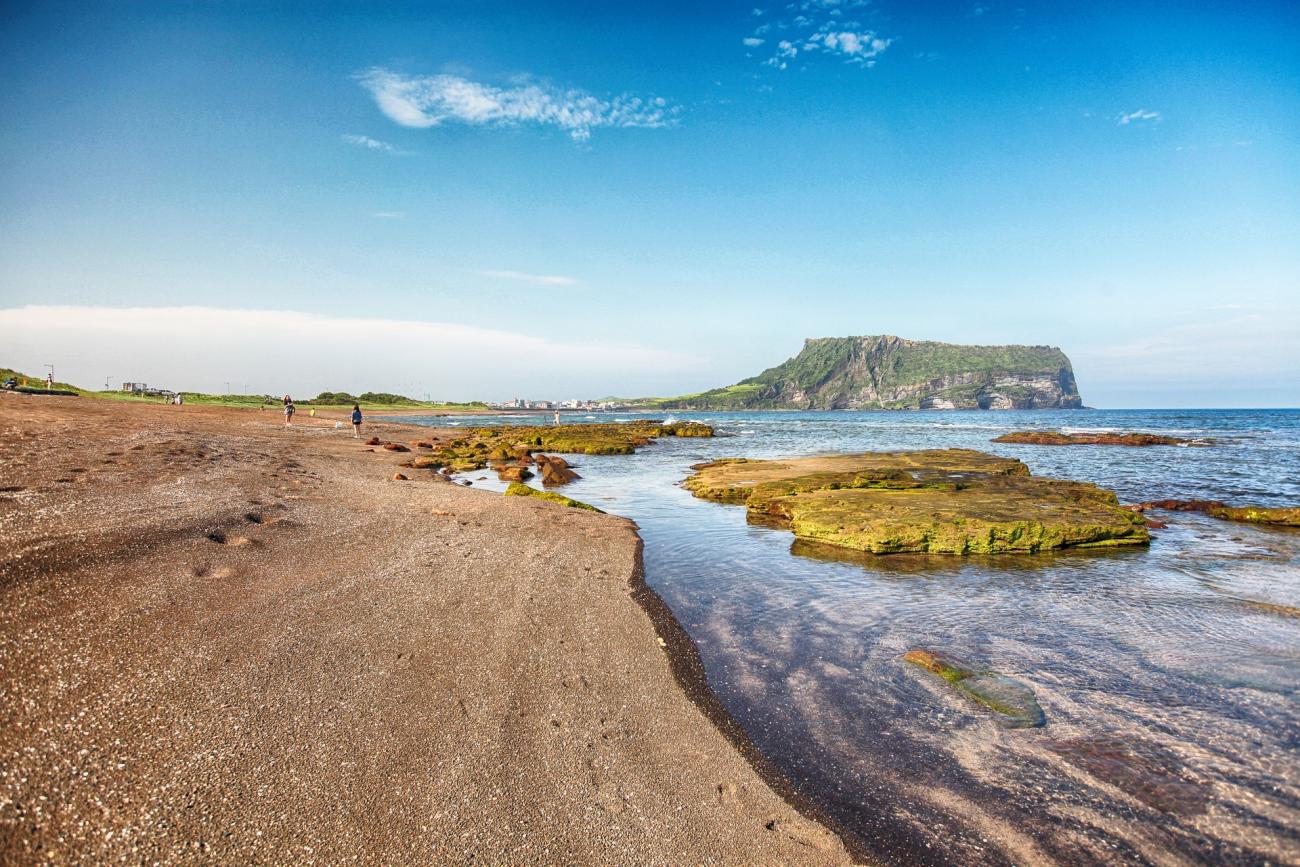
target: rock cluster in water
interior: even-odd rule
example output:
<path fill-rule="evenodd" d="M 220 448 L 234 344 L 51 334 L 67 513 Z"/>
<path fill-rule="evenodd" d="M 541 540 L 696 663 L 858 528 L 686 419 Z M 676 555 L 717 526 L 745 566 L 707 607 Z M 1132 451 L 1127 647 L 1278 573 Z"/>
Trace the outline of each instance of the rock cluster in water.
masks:
<path fill-rule="evenodd" d="M 692 467 L 697 471 L 682 484 L 700 499 L 746 504 L 751 521 L 787 527 L 797 538 L 874 554 L 913 553 L 983 554 L 1032 553 L 1067 547 L 1108 547 L 1146 544 L 1151 540 L 1141 515 L 1119 505 L 1115 493 L 1088 483 L 1032 477 L 1023 462 L 972 450 L 950 449 L 907 452 L 884 452 L 771 460 L 724 459 Z"/>
<path fill-rule="evenodd" d="M 1163 435 L 1133 432 L 1067 433 L 1049 430 L 1045 431 L 1019 431 L 1006 434 L 992 439 L 994 443 L 1028 444 L 1035 445 L 1111 445 L 1136 447 L 1157 446 L 1209 445 L 1208 441 L 1187 439 Z"/>
<path fill-rule="evenodd" d="M 1219 519 L 1253 523 L 1278 525 L 1295 527 L 1300 526 L 1300 507 L 1262 507 L 1252 506 L 1234 507 L 1220 501 L 1208 500 L 1184 500 L 1169 499 L 1144 502 L 1135 507 L 1139 512 L 1151 509 L 1174 511 L 1189 511 L 1200 512 Z"/>
<path fill-rule="evenodd" d="M 460 436 L 433 447 L 431 452 L 415 458 L 411 463 L 412 467 L 466 472 L 491 466 L 499 472 L 511 466 L 525 468 L 536 464 L 534 455 L 539 452 L 552 452 L 600 455 L 629 454 L 663 436 L 710 437 L 715 434 L 710 426 L 695 422 L 669 422 L 649 420 L 620 424 L 581 424 L 546 426 L 504 426 L 469 429 Z M 520 473 L 510 469 L 502 479 L 518 481 L 532 476 L 532 472 Z M 558 479 L 564 475 L 558 465 L 551 478 Z M 562 460 L 550 455 L 546 460 L 563 464 Z"/>
<path fill-rule="evenodd" d="M 1045 722 L 1045 715 L 1037 702 L 1032 688 L 1022 682 L 990 670 L 978 670 L 970 664 L 940 651 L 915 649 L 904 654 L 904 660 L 933 672 L 951 684 L 957 691 L 1000 715 L 1002 724 L 1012 728 L 1041 727 Z"/>

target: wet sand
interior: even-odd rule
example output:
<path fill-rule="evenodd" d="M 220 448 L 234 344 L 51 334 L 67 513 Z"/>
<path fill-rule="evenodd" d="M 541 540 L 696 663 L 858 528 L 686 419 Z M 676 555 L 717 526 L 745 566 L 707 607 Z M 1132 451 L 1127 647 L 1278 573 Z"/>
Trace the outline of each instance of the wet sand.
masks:
<path fill-rule="evenodd" d="M 833 833 L 800 815 L 760 774 L 764 767 L 705 687 L 693 647 L 640 577 L 640 540 L 627 520 L 459 487 L 427 471 L 403 470 L 411 481 L 392 479 L 404 455 L 367 448 L 325 416 L 284 429 L 279 413 L 194 406 L 176 407 L 0 394 L 0 862 L 441 863 L 845 863 L 849 856 Z M 365 433 L 400 442 L 430 438 L 428 428 L 368 423 Z"/>

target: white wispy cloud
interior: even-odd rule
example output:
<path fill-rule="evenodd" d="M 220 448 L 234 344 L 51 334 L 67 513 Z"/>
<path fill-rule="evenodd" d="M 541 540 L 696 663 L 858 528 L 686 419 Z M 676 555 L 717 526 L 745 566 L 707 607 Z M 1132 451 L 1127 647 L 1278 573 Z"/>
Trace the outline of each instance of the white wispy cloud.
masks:
<path fill-rule="evenodd" d="M 492 278 L 513 280 L 541 285 L 557 286 L 568 285 L 573 285 L 578 282 L 575 278 L 559 275 L 540 275 L 510 270 L 479 270 L 479 275 Z"/>
<path fill-rule="evenodd" d="M 767 60 L 765 64 L 782 70 L 786 69 L 790 60 L 794 59 L 798 55 L 799 50 L 793 43 L 788 40 L 780 40 L 777 46 L 777 53 Z"/>
<path fill-rule="evenodd" d="M 774 29 L 784 37 L 777 42 L 774 52 L 763 60 L 763 64 L 784 71 L 799 57 L 817 53 L 835 56 L 846 62 L 869 68 L 875 65 L 876 59 L 888 49 L 894 40 L 864 26 L 861 21 L 852 20 L 852 11 L 868 5 L 868 0 L 802 0 L 802 2 L 785 4 L 786 17 L 767 22 L 753 29 L 751 35 L 741 41 L 748 47 L 758 47 L 767 41 L 760 37 Z"/>
<path fill-rule="evenodd" d="M 874 32 L 829 31 L 816 33 L 810 36 L 805 48 L 819 47 L 826 51 L 843 55 L 851 62 L 861 63 L 868 66 L 874 65 L 875 59 L 888 48 L 892 40 L 881 38 Z"/>
<path fill-rule="evenodd" d="M 1140 109 L 1135 111 L 1119 115 L 1117 119 L 1117 124 L 1123 126 L 1135 123 L 1158 123 L 1164 119 L 1159 112 L 1145 109 Z"/>
<path fill-rule="evenodd" d="M 406 216 L 405 212 L 397 211 L 378 211 L 371 214 L 372 218 L 383 219 L 400 219 Z"/>
<path fill-rule="evenodd" d="M 371 150 L 396 155 L 408 155 L 407 151 L 402 150 L 386 142 L 365 135 L 345 134 L 340 137 L 345 143 Z"/>
<path fill-rule="evenodd" d="M 532 81 L 501 88 L 455 75 L 410 76 L 377 67 L 358 74 L 356 78 L 371 95 L 382 112 L 393 121 L 406 127 L 427 128 L 450 122 L 484 126 L 508 126 L 531 124 L 561 128 L 576 141 L 586 141 L 596 128 L 661 128 L 676 125 L 681 108 L 660 97 L 642 97 L 627 93 L 605 98 L 574 88 L 560 88 Z"/>
<path fill-rule="evenodd" d="M 331 316 L 284 310 L 179 307 L 26 306 L 0 309 L 0 344 L 5 350 L 5 363 L 36 372 L 48 361 L 56 364 L 61 380 L 93 385 L 109 374 L 166 388 L 220 391 L 226 379 L 257 392 L 312 395 L 326 389 L 390 391 L 452 399 L 503 398 L 519 395 L 609 394 L 632 388 L 650 393 L 665 387 L 664 375 L 697 374 L 706 362 L 700 357 L 619 340 L 556 339 L 501 329 L 416 319 Z"/>

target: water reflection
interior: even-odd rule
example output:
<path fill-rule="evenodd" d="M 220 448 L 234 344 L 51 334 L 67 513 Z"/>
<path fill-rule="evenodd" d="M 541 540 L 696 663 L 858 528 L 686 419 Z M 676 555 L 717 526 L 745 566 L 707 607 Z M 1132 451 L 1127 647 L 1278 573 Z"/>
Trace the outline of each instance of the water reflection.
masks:
<path fill-rule="evenodd" d="M 886 413 L 701 415 L 737 435 L 709 441 L 664 440 L 634 457 L 577 457 L 583 477 L 565 493 L 638 521 L 644 541 L 648 579 L 697 641 L 714 690 L 760 746 L 799 787 L 841 819 L 879 859 L 894 863 L 1300 863 L 1300 532 L 1225 523 L 1194 513 L 1170 514 L 1148 550 L 1097 550 L 1019 557 L 863 556 L 802 542 L 779 530 L 747 523 L 744 508 L 697 501 L 676 485 L 694 463 L 728 455 L 758 457 L 874 449 L 967 447 L 1020 457 L 1038 474 L 1093 481 L 1117 490 L 1123 500 L 1194 497 L 1275 505 L 1300 502 L 1300 412 L 1178 412 L 1165 413 Z M 1044 728 L 1009 730 L 940 680 L 900 660 L 917 646 L 941 648 L 1031 685 L 1048 719 Z M 1009 430 L 1032 426 L 1153 431 L 1216 438 L 1215 448 L 1144 448 L 993 446 L 987 440 Z"/>

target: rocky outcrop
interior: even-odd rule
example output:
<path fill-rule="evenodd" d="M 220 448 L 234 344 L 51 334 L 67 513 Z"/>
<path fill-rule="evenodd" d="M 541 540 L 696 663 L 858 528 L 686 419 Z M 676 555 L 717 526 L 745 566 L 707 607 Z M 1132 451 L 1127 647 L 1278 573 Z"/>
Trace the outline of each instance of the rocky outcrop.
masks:
<path fill-rule="evenodd" d="M 992 439 L 994 443 L 1045 445 L 1110 445 L 1136 447 L 1158 446 L 1209 445 L 1209 441 L 1188 439 L 1156 434 L 1129 432 L 1069 433 L 1050 431 L 1019 431 L 1006 434 Z"/>
<path fill-rule="evenodd" d="M 526 468 L 516 464 L 502 466 L 497 469 L 499 479 L 503 481 L 516 482 L 521 482 L 533 476 L 533 473 Z"/>
<path fill-rule="evenodd" d="M 462 436 L 439 444 L 431 455 L 432 461 L 457 473 L 492 465 L 495 469 L 505 464 L 533 464 L 533 454 L 544 450 L 572 454 L 610 455 L 630 454 L 664 436 L 691 437 L 711 437 L 715 433 L 710 426 L 694 422 L 663 422 L 656 419 L 620 424 L 578 424 L 551 426 L 508 426 L 486 427 L 469 430 Z"/>
<path fill-rule="evenodd" d="M 789 528 L 798 539 L 874 554 L 917 553 L 975 554 L 1034 553 L 1068 547 L 1103 547 L 1146 544 L 1151 539 L 1140 514 L 1119 505 L 1114 493 L 1088 483 L 1032 477 L 1023 462 L 972 450 L 952 449 L 908 452 L 835 455 L 775 460 L 726 460 L 701 465 L 682 485 L 700 498 L 746 504 L 750 520 Z"/>
<path fill-rule="evenodd" d="M 816 410 L 857 409 L 1006 409 L 1077 408 L 1082 406 L 1069 359 L 1059 348 L 1044 346 L 970 346 L 907 340 L 893 335 L 808 339 L 800 353 L 782 364 L 731 386 L 659 403 L 666 408 L 715 409 L 793 409 Z"/>
<path fill-rule="evenodd" d="M 1170 499 L 1144 502 L 1135 507 L 1139 512 L 1153 509 L 1171 511 L 1200 512 L 1216 518 L 1242 522 L 1296 527 L 1300 527 L 1300 507 L 1260 507 L 1254 506 L 1234 507 L 1220 501 L 1204 500 L 1179 500 Z"/>
<path fill-rule="evenodd" d="M 543 485 L 550 487 L 567 484 L 582 477 L 572 470 L 563 458 L 551 455 L 538 454 L 534 456 L 541 478 Z"/>

